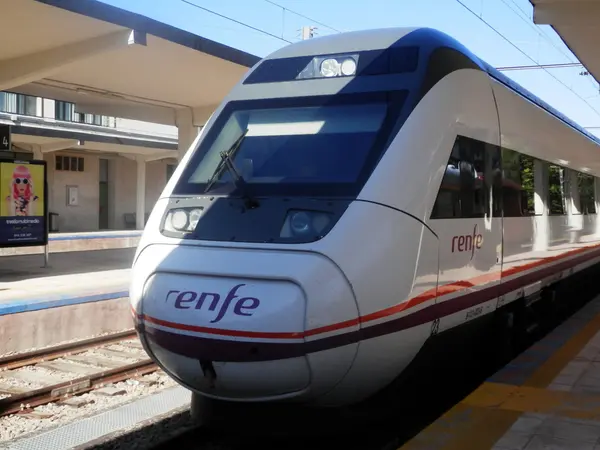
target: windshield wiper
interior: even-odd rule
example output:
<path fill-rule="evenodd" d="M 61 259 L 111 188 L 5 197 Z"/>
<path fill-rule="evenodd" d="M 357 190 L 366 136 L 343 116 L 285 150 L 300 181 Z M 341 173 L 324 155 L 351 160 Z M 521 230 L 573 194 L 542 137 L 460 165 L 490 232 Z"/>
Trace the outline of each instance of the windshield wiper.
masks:
<path fill-rule="evenodd" d="M 231 162 L 245 137 L 249 129 L 246 129 L 242 134 L 232 145 L 227 151 L 220 152 L 221 160 L 217 166 L 213 174 L 207 182 L 207 185 L 204 192 L 208 192 L 221 175 L 223 171 L 223 169 L 227 168 L 231 171 L 230 165 L 226 163 L 230 162 L 232 168 L 233 166 Z M 233 171 L 236 176 L 239 176 L 237 172 L 234 167 Z M 238 183 L 236 180 L 236 185 Z"/>
<path fill-rule="evenodd" d="M 210 179 L 208 180 L 205 192 L 209 191 L 210 189 L 218 179 L 222 173 L 224 168 L 227 168 L 233 176 L 235 185 L 240 191 L 245 201 L 245 206 L 250 209 L 258 207 L 259 203 L 248 194 L 249 189 L 248 184 L 243 177 L 237 170 L 233 162 L 235 155 L 241 146 L 241 144 L 249 130 L 247 128 L 242 134 L 227 151 L 221 151 L 220 154 L 221 160 Z"/>

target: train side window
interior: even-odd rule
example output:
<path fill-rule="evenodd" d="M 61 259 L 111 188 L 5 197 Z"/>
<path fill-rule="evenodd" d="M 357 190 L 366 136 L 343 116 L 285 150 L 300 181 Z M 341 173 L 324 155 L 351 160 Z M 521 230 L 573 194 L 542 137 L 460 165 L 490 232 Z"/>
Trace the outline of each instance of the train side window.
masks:
<path fill-rule="evenodd" d="M 548 207 L 550 215 L 565 215 L 565 181 L 564 183 L 565 172 L 563 167 L 552 164 L 548 164 L 549 192 L 549 203 Z"/>
<path fill-rule="evenodd" d="M 578 187 L 580 198 L 580 210 L 582 214 L 596 214 L 595 192 L 594 185 L 594 181 L 595 177 L 591 175 L 578 172 L 577 175 Z"/>
<path fill-rule="evenodd" d="M 498 218 L 502 216 L 502 170 L 501 151 L 499 146 L 490 144 L 485 144 L 486 147 L 485 152 L 486 164 L 483 176 L 485 182 L 488 189 L 491 189 L 491 195 L 492 217 Z"/>
<path fill-rule="evenodd" d="M 534 197 L 534 158 L 509 149 L 502 148 L 503 188 L 503 203 L 504 217 L 519 217 L 535 215 Z"/>
<path fill-rule="evenodd" d="M 485 182 L 484 177 L 486 162 L 486 143 L 459 135 L 454 144 L 431 215 L 431 219 L 456 218 L 467 218 L 482 217 L 489 213 L 489 191 L 491 187 Z"/>
<path fill-rule="evenodd" d="M 469 214 L 463 217 L 483 217 L 489 212 L 489 202 L 491 185 L 488 184 L 489 178 L 485 177 L 486 167 L 486 143 L 477 140 L 465 138 L 461 136 L 459 140 L 462 149 L 464 148 L 462 156 L 463 162 L 468 163 L 468 170 L 461 174 L 461 192 L 465 197 L 465 201 L 471 204 L 472 208 Z"/>

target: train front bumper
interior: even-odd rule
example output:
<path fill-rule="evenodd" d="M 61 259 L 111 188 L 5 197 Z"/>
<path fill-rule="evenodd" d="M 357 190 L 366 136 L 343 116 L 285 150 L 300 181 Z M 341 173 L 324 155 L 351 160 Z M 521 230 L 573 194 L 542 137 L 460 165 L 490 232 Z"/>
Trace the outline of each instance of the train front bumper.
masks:
<path fill-rule="evenodd" d="M 333 388 L 349 370 L 356 352 L 357 343 L 337 340 L 333 347 L 327 345 L 335 331 L 326 330 L 331 323 L 350 322 L 343 332 L 358 331 L 358 310 L 350 287 L 336 265 L 322 255 L 306 252 L 268 251 L 191 246 L 152 245 L 143 250 L 135 263 L 130 294 L 138 331 L 149 355 L 169 374 L 189 389 L 214 398 L 243 401 L 263 401 L 297 397 L 305 398 L 319 396 Z"/>

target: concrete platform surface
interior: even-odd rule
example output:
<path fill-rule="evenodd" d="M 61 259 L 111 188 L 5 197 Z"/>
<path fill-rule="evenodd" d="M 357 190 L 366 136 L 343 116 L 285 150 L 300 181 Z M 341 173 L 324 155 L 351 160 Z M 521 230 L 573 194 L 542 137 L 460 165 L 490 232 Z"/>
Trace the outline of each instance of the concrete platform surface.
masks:
<path fill-rule="evenodd" d="M 130 269 L 135 252 L 134 248 L 50 254 L 49 267 L 43 268 L 43 258 L 39 255 L 0 257 L 0 355 L 53 345 L 64 342 L 132 328 L 129 300 Z"/>
<path fill-rule="evenodd" d="M 68 299 L 90 297 L 91 302 L 95 296 L 99 300 L 106 298 L 126 297 L 129 287 L 130 269 L 136 248 L 126 248 L 124 249 L 101 250 L 86 252 L 73 252 L 50 254 L 49 267 L 43 268 L 44 261 L 42 255 L 29 255 L 0 257 L 0 315 L 28 310 L 36 304 L 51 303 L 57 306 L 68 303 Z"/>
<path fill-rule="evenodd" d="M 543 449 L 600 450 L 600 296 L 590 302 L 570 318 L 511 362 L 414 438 L 402 446 L 400 450 L 434 449 L 438 450 L 455 449 L 532 450 Z"/>

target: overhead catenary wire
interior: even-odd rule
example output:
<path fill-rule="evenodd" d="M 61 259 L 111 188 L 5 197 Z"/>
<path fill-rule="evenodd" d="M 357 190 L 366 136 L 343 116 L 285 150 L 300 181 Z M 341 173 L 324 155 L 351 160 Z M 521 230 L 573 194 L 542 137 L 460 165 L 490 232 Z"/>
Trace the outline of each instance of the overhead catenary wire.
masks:
<path fill-rule="evenodd" d="M 197 8 L 221 18 L 225 19 L 252 30 L 287 43 L 293 43 L 293 42 L 283 37 L 283 34 L 279 36 L 260 28 L 253 26 L 241 21 L 217 12 L 188 0 L 179 0 L 182 2 L 190 6 Z M 306 19 L 314 23 L 339 33 L 343 32 L 324 23 L 297 12 L 270 0 L 263 0 L 266 2 L 298 16 Z"/>
<path fill-rule="evenodd" d="M 507 2 L 507 0 L 499 0 L 503 3 L 524 22 L 537 33 L 539 37 L 541 37 L 559 52 L 568 60 L 573 63 L 576 63 L 576 58 L 575 58 L 566 52 L 560 47 L 554 43 L 550 37 L 544 31 L 544 30 L 537 27 L 530 21 L 528 16 L 526 12 L 517 4 L 515 0 L 509 0 L 512 4 L 522 12 L 527 18 L 524 17 L 512 8 Z M 598 88 L 590 78 L 586 77 L 586 78 L 591 84 L 596 91 Z M 580 64 L 582 66 L 584 65 Z"/>
<path fill-rule="evenodd" d="M 311 22 L 329 29 L 336 32 L 341 33 L 342 31 L 317 20 L 314 19 L 298 12 L 290 9 L 271 0 L 263 0 L 266 2 L 273 5 L 278 7 L 293 14 L 303 18 Z"/>
<path fill-rule="evenodd" d="M 562 63 L 548 64 L 526 65 L 506 66 L 496 67 L 496 70 L 502 71 L 525 70 L 532 70 L 548 68 L 554 69 L 559 68 L 564 68 L 583 67 L 583 64 L 574 62 L 572 63 Z"/>
<path fill-rule="evenodd" d="M 264 34 L 274 38 L 291 44 L 292 42 L 282 37 L 253 26 L 232 18 L 216 12 L 205 7 L 196 4 L 188 0 L 179 0 L 182 2 L 191 6 L 205 11 L 209 13 L 233 22 L 245 27 Z"/>
<path fill-rule="evenodd" d="M 534 63 L 534 65 L 539 66 L 547 73 L 581 100 L 600 117 L 600 112 L 584 98 L 545 68 L 540 66 L 541 65 L 525 52 L 516 45 L 502 33 L 498 30 L 492 25 L 476 13 L 470 8 L 461 0 L 454 0 L 457 2 L 464 8 L 479 20 L 481 21 L 528 59 Z"/>

